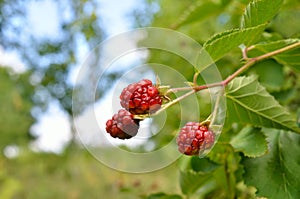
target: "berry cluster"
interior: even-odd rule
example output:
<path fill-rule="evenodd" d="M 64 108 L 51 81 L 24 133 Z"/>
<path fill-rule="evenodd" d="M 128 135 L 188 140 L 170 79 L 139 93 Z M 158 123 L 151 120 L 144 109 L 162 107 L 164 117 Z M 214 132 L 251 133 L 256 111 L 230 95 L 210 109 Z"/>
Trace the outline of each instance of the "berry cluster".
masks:
<path fill-rule="evenodd" d="M 188 122 L 181 130 L 178 136 L 176 141 L 178 146 L 178 150 L 182 153 L 188 155 L 198 155 L 205 150 L 210 148 L 213 146 L 215 139 L 214 133 L 211 130 L 210 131 L 206 125 L 201 125 L 200 123 L 194 122 Z"/>
<path fill-rule="evenodd" d="M 120 100 L 121 106 L 126 109 L 122 109 L 109 120 L 106 123 L 106 130 L 112 137 L 122 139 L 128 139 L 136 135 L 138 131 L 140 119 L 134 119 L 134 115 L 139 115 L 144 114 L 153 113 L 160 109 L 162 103 L 162 99 L 157 88 L 153 85 L 151 81 L 147 79 L 144 79 L 136 83 L 131 84 L 124 88 L 120 96 Z"/>
<path fill-rule="evenodd" d="M 122 139 L 128 139 L 135 136 L 138 132 L 140 119 L 136 119 L 134 116 L 136 115 L 153 114 L 161 108 L 163 96 L 160 93 L 157 87 L 153 85 L 151 81 L 147 79 L 144 79 L 138 82 L 133 83 L 124 88 L 120 96 L 120 104 L 124 109 L 119 110 L 111 119 L 106 122 L 106 130 L 112 137 Z M 188 122 L 181 130 L 176 140 L 178 146 L 178 150 L 182 153 L 186 155 L 197 155 L 201 154 L 204 150 L 209 149 L 213 146 L 215 140 L 215 136 L 213 132 L 209 129 L 207 124 L 203 124 L 195 122 Z"/>
<path fill-rule="evenodd" d="M 138 131 L 139 125 L 139 120 L 133 118 L 133 115 L 129 112 L 123 109 L 122 109 L 118 111 L 118 113 L 113 116 L 112 119 L 111 119 L 106 122 L 106 130 L 112 137 L 117 138 L 124 139 L 128 139 L 136 135 Z"/>
<path fill-rule="evenodd" d="M 122 107 L 129 111 L 133 114 L 144 114 L 153 113 L 160 109 L 162 102 L 162 100 L 158 90 L 152 83 L 149 79 L 145 79 L 135 83 L 131 84 L 124 88 L 120 96 L 120 102 Z"/>

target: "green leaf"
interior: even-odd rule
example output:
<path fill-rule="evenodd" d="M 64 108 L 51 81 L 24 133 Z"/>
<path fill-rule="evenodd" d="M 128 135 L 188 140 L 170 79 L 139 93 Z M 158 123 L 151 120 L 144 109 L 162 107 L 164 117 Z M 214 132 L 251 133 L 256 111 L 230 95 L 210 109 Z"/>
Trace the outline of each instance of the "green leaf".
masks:
<path fill-rule="evenodd" d="M 242 27 L 245 28 L 256 26 L 264 23 L 270 20 L 276 15 L 280 8 L 283 2 L 283 0 L 254 0 L 248 4 L 245 10 L 245 12 L 242 18 Z"/>
<path fill-rule="evenodd" d="M 245 171 L 244 178 L 246 184 L 254 186 L 258 189 L 257 195 L 274 199 L 283 199 L 281 198 L 289 199 L 300 198 L 300 171 L 300 156 L 297 154 L 300 150 L 300 135 L 281 131 L 272 129 L 264 129 L 264 131 L 268 137 L 268 141 L 270 144 L 270 150 L 268 154 L 258 158 L 245 159 L 242 163 L 243 163 Z"/>
<path fill-rule="evenodd" d="M 215 35 L 206 42 L 200 52 L 200 54 L 198 60 L 197 69 L 200 71 L 204 69 L 206 67 L 212 64 L 216 61 L 218 60 L 233 49 L 237 47 L 242 44 L 249 45 L 251 44 L 258 39 L 265 28 L 265 24 L 254 27 L 243 29 L 234 29 L 223 32 L 220 33 Z"/>
<path fill-rule="evenodd" d="M 200 188 L 200 186 L 206 184 L 212 176 L 214 171 L 218 168 L 220 167 L 220 165 L 212 161 L 207 158 L 200 158 L 197 156 L 193 157 L 185 157 L 180 159 L 180 169 L 181 167 L 180 176 L 180 185 L 183 193 L 186 194 L 192 194 Z"/>
<path fill-rule="evenodd" d="M 29 84 L 28 78 L 25 73 L 17 77 L 11 76 L 8 70 L 0 66 L 0 100 L 1 104 L 0 113 L 0 125 L 1 131 L 0 148 L 1 152 L 7 145 L 27 145 L 31 138 L 28 133 L 30 127 L 34 121 L 30 113 L 30 109 L 32 108 L 32 101 L 30 100 L 32 92 L 33 87 Z"/>
<path fill-rule="evenodd" d="M 300 106 L 297 111 L 297 124 L 300 129 Z"/>
<path fill-rule="evenodd" d="M 242 171 L 239 163 L 241 159 L 240 155 L 237 153 L 235 153 L 233 148 L 229 143 L 223 142 L 217 142 L 213 149 L 212 150 L 208 155 L 207 157 L 212 161 L 222 165 L 223 166 L 218 168 L 214 173 L 214 177 L 218 179 L 217 182 L 220 187 L 218 187 L 219 190 L 222 189 L 225 191 L 227 197 L 225 198 L 234 198 L 233 194 L 235 191 L 235 186 L 237 179 L 238 176 Z M 220 198 L 216 196 L 212 198 Z"/>
<path fill-rule="evenodd" d="M 247 126 L 240 132 L 234 137 L 231 139 L 230 143 L 236 151 L 238 151 L 242 152 L 245 156 L 252 157 L 258 157 L 263 155 L 267 152 L 268 148 L 267 143 L 265 137 L 266 136 L 262 133 L 260 128 L 256 128 L 249 126 Z"/>
<path fill-rule="evenodd" d="M 198 172 L 202 172 L 207 173 L 211 172 L 218 168 L 220 165 L 215 163 L 209 159 L 207 158 L 200 158 L 195 156 L 191 158 L 191 167 L 194 171 Z"/>
<path fill-rule="evenodd" d="M 185 155 L 181 156 L 178 160 L 178 168 L 183 171 L 187 170 L 191 170 L 192 169 L 191 166 L 191 161 L 192 157 L 190 156 L 186 156 Z"/>
<path fill-rule="evenodd" d="M 295 87 L 291 87 L 293 88 L 288 88 L 280 91 L 278 92 L 272 92 L 272 94 L 276 99 L 280 103 L 285 105 L 290 104 L 291 101 L 296 98 L 297 94 L 297 88 Z M 285 84 L 287 84 L 286 81 Z"/>
<path fill-rule="evenodd" d="M 228 156 L 234 154 L 234 151 L 232 146 L 226 142 L 217 142 L 214 147 L 207 156 L 210 160 L 216 163 L 221 164 L 226 164 L 226 163 L 228 160 Z M 233 166 L 233 165 L 234 164 L 230 165 Z"/>
<path fill-rule="evenodd" d="M 266 87 L 268 91 L 278 91 L 284 86 L 285 82 L 285 78 L 283 70 L 283 66 L 274 60 L 273 59 L 269 59 L 257 63 L 250 69 L 258 75 L 258 79 L 261 84 L 265 87 Z"/>
<path fill-rule="evenodd" d="M 175 195 L 175 194 L 170 195 L 163 193 L 157 193 L 149 195 L 146 199 L 181 199 L 183 198 L 179 195 Z"/>
<path fill-rule="evenodd" d="M 249 77 L 238 77 L 233 80 L 227 87 L 226 95 L 227 101 L 228 121 L 233 123 L 238 122 L 243 123 L 250 124 L 257 127 L 265 127 L 281 129 L 288 130 L 300 133 L 300 129 L 296 126 L 296 122 L 294 118 L 277 102 L 273 96 L 268 93 L 264 87 L 260 85 L 255 76 L 251 76 Z"/>
<path fill-rule="evenodd" d="M 281 40 L 273 42 L 269 42 L 265 43 L 257 44 L 250 48 L 250 51 L 248 51 L 248 55 L 252 57 L 257 56 L 288 46 L 297 42 L 300 42 L 300 39 L 288 39 L 284 40 Z M 278 63 L 292 67 L 297 70 L 300 71 L 300 47 L 296 48 L 288 51 L 286 51 L 275 56 L 274 57 L 274 58 Z"/>
<path fill-rule="evenodd" d="M 189 170 L 185 171 L 180 171 L 180 183 L 181 189 L 183 193 L 188 195 L 193 193 L 199 189 L 201 185 L 202 185 L 208 182 L 212 177 L 212 173 L 210 173 L 196 172 L 192 170 Z"/>
<path fill-rule="evenodd" d="M 216 15 L 221 12 L 224 11 L 224 6 L 230 2 L 231 1 L 226 1 L 222 3 L 213 1 L 208 1 L 204 2 L 202 1 L 198 1 L 192 5 L 180 16 L 178 21 L 176 24 L 172 25 L 172 28 L 176 29 L 180 27 L 181 26 L 189 24 L 194 22 L 198 22 L 205 19 L 206 18 L 213 15 Z"/>

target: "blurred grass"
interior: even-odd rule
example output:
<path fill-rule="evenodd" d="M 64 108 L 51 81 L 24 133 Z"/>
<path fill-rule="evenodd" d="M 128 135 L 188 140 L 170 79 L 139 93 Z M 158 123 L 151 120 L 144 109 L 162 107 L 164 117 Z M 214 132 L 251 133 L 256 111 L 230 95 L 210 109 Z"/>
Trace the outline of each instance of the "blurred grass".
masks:
<path fill-rule="evenodd" d="M 87 151 L 73 148 L 71 153 L 66 153 L 62 155 L 56 155 L 44 153 L 36 153 L 28 151 L 15 159 L 10 159 L 0 156 L 0 195 L 1 199 L 9 198 L 52 199 L 54 198 L 59 199 L 69 198 L 73 199 L 86 198 L 99 198 L 122 199 L 134 199 L 143 198 L 152 193 L 160 192 L 173 193 L 180 193 L 177 168 L 176 163 L 159 171 L 143 174 L 135 174 L 123 173 L 109 168 L 105 166 L 92 157 Z"/>

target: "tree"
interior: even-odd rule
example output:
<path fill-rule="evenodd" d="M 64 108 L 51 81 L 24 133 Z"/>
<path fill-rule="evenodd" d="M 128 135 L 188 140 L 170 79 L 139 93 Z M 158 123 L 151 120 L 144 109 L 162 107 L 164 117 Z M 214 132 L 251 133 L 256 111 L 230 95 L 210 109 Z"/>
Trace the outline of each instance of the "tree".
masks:
<path fill-rule="evenodd" d="M 30 114 L 30 111 L 32 107 L 32 103 L 30 99 L 33 92 L 33 87 L 25 81 L 28 77 L 28 74 L 17 75 L 13 75 L 13 80 L 11 77 L 7 69 L 3 68 L 0 68 L 0 75 L 1 83 L 0 87 L 1 97 L 0 97 L 2 105 L 0 111 L 1 119 L 0 123 L 1 129 L 1 133 L 2 137 L 0 143 L 0 149 L 2 152 L 7 145 L 21 145 L 26 146 L 26 145 L 30 139 L 29 132 L 30 126 L 33 124 L 34 120 Z"/>
<path fill-rule="evenodd" d="M 57 6 L 60 15 L 58 23 L 59 31 L 58 36 L 54 38 L 48 37 L 37 38 L 33 32 L 26 30 L 25 26 L 27 15 L 26 10 L 22 8 L 33 2 L 15 1 L 3 1 L 0 3 L 1 13 L 2 13 L 0 27 L 1 27 L 0 38 L 1 43 L 6 50 L 16 49 L 22 56 L 24 61 L 32 73 L 31 77 L 35 88 L 34 104 L 39 106 L 45 110 L 50 100 L 58 100 L 64 110 L 71 114 L 71 101 L 72 85 L 67 81 L 70 71 L 77 64 L 81 63 L 81 60 L 78 60 L 77 51 L 79 47 L 78 40 L 81 36 L 83 43 L 79 45 L 85 45 L 89 49 L 94 48 L 101 40 L 103 33 L 99 19 L 96 13 L 98 6 L 97 2 L 93 1 L 70 1 L 62 3 L 55 0 L 53 6 Z M 86 11 L 84 10 L 85 7 L 90 7 L 93 9 Z M 62 14 L 67 12 L 70 17 L 66 17 Z M 20 23 L 14 23 L 14 21 L 20 21 Z M 17 36 L 22 34 L 22 38 Z"/>

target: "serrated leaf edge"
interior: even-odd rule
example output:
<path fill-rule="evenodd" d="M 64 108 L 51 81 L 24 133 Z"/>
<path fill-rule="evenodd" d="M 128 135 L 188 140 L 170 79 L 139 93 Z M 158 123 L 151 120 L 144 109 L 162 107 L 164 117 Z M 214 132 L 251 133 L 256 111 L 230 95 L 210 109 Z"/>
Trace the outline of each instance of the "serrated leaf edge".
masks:
<path fill-rule="evenodd" d="M 263 135 L 265 142 L 267 146 L 267 148 L 262 154 L 256 155 L 249 155 L 245 153 L 241 150 L 237 149 L 234 147 L 232 145 L 230 141 L 229 143 L 232 147 L 234 151 L 235 152 L 239 152 L 244 153 L 242 154 L 246 157 L 253 158 L 257 158 L 262 156 L 268 153 L 269 151 L 269 143 L 267 139 L 266 140 L 267 136 L 262 132 L 260 133 Z"/>
<path fill-rule="evenodd" d="M 238 88 L 231 92 L 226 91 L 226 97 L 231 99 L 234 102 L 238 104 L 246 109 L 247 113 L 250 111 L 258 115 L 263 118 L 265 118 L 271 121 L 272 123 L 276 123 L 287 128 L 288 129 L 293 130 L 293 132 L 298 132 L 299 134 L 300 130 L 296 131 L 296 129 L 292 129 L 288 126 L 284 124 L 281 124 L 284 122 L 294 122 L 294 121 L 290 119 L 281 121 L 283 122 L 282 123 L 280 122 L 277 121 L 275 122 L 274 119 L 284 114 L 290 115 L 288 111 L 278 103 L 278 101 L 272 95 L 268 94 L 267 90 L 261 85 L 260 85 L 258 81 L 257 82 L 257 86 L 261 88 L 257 94 L 263 92 L 264 92 L 263 95 L 259 94 L 262 96 L 272 97 L 270 98 L 274 99 L 275 105 L 267 108 L 263 109 L 263 111 L 267 110 L 271 108 L 281 108 L 285 111 L 271 118 L 268 116 L 260 112 L 261 110 L 258 111 L 258 112 L 249 107 L 237 100 L 234 100 L 237 98 L 229 95 L 234 92 L 235 92 L 241 88 L 241 86 L 240 86 L 243 80 L 245 80 L 251 78 L 251 82 L 244 85 L 242 87 L 249 85 L 257 80 L 257 77 L 253 76 L 247 77 L 244 76 L 244 79 L 243 77 L 239 77 L 236 81 L 241 79 Z M 255 125 L 259 127 L 263 127 L 265 126 L 259 125 Z M 230 87 L 233 84 L 229 84 L 229 89 Z M 237 109 L 236 112 L 238 112 Z M 246 97 L 249 95 L 245 96 Z"/>
<path fill-rule="evenodd" d="M 245 28 L 241 29 L 242 28 L 237 28 L 229 30 L 223 31 L 225 32 L 218 33 L 214 35 L 208 40 L 204 43 L 203 47 L 205 50 L 205 48 L 210 46 L 222 39 L 223 39 L 228 36 L 232 36 L 234 34 L 241 34 L 241 33 L 256 29 L 260 29 L 258 28 L 263 27 L 267 25 L 265 23 L 257 26 Z"/>

